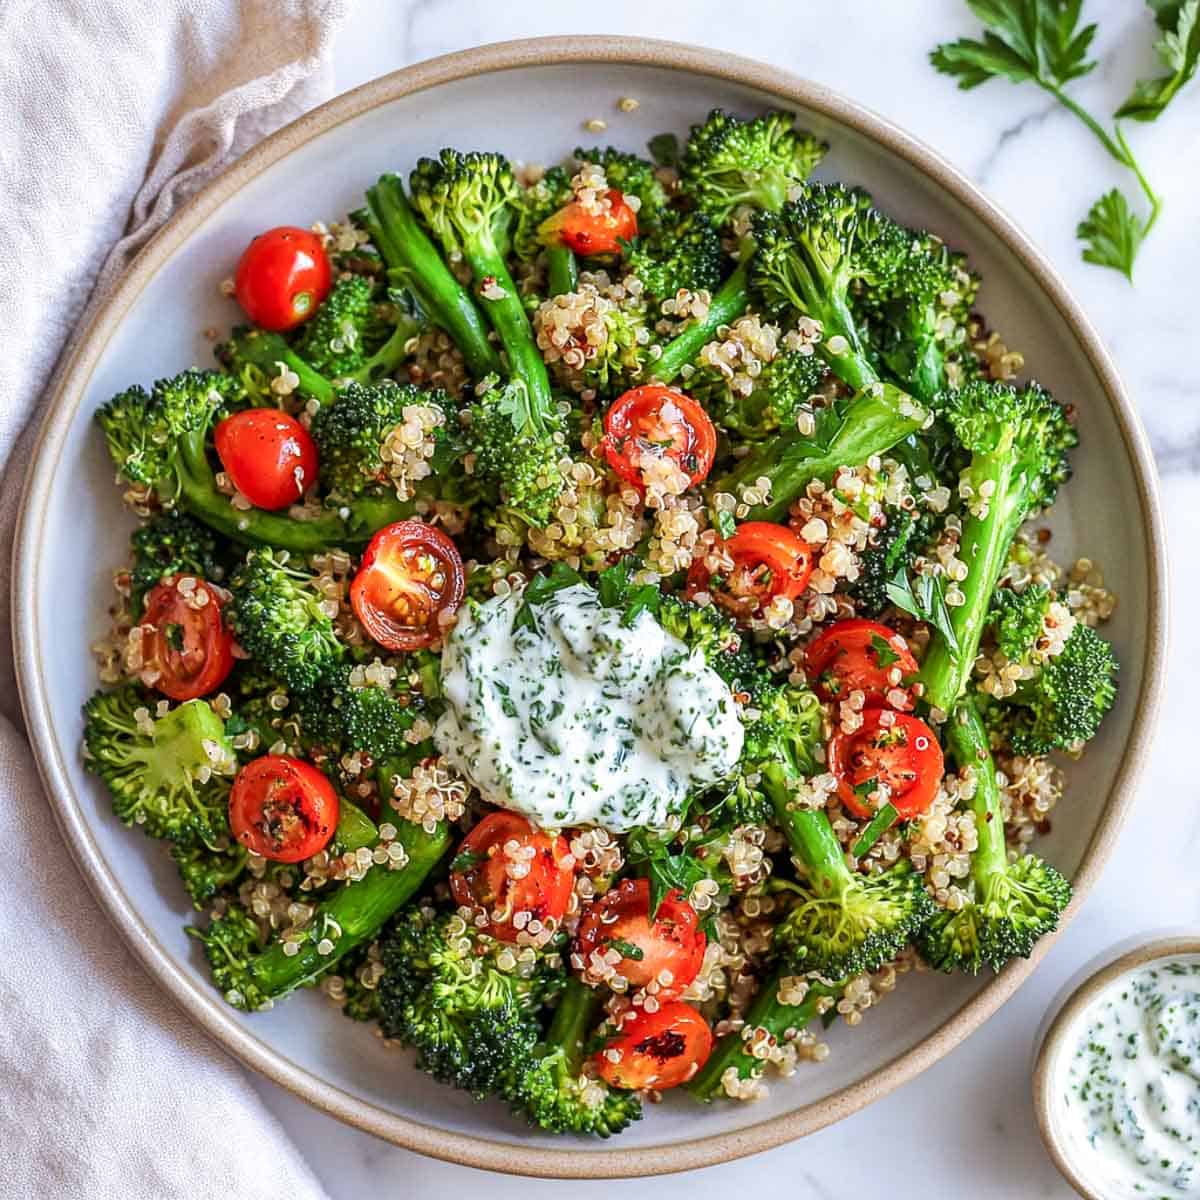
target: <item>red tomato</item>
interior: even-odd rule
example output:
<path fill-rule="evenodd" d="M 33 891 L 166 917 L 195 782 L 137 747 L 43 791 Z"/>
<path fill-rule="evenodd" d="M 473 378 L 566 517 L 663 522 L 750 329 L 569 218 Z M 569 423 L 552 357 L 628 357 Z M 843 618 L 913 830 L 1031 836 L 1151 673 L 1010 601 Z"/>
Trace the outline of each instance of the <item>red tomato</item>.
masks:
<path fill-rule="evenodd" d="M 405 520 L 385 526 L 371 538 L 351 585 L 350 598 L 355 613 L 373 641 L 390 650 L 407 651 L 428 647 L 442 636 L 448 618 L 456 612 L 465 594 L 465 574 L 462 559 L 453 541 L 439 529 L 418 520 Z"/>
<path fill-rule="evenodd" d="M 558 242 L 582 257 L 620 253 L 624 242 L 632 241 L 638 234 L 637 216 L 618 189 L 610 189 L 606 194 L 610 207 L 606 213 L 595 214 L 587 213 L 578 202 L 572 202 L 544 222 L 539 231 L 544 240 L 551 243 Z"/>
<path fill-rule="evenodd" d="M 143 678 L 168 698 L 179 701 L 194 699 L 212 692 L 223 683 L 233 667 L 233 639 L 222 618 L 221 609 L 228 596 L 203 580 L 187 576 L 172 576 L 152 588 L 146 597 L 145 611 L 140 624 Z M 194 587 L 182 581 L 193 579 Z"/>
<path fill-rule="evenodd" d="M 589 906 L 581 918 L 574 949 L 584 958 L 585 966 L 594 950 L 616 949 L 623 959 L 615 968 L 633 987 L 640 988 L 656 980 L 661 984 L 659 996 L 678 995 L 696 978 L 703 961 L 707 940 L 699 925 L 698 915 L 679 889 L 673 889 L 664 897 L 652 923 L 649 916 L 650 890 L 648 879 L 625 880 Z"/>
<path fill-rule="evenodd" d="M 695 1008 L 679 1000 L 667 1000 L 654 1013 L 633 1007 L 622 1021 L 618 1032 L 594 1058 L 598 1074 L 611 1086 L 631 1090 L 651 1088 L 661 1091 L 686 1083 L 703 1067 L 712 1050 L 713 1036 L 709 1025 Z"/>
<path fill-rule="evenodd" d="M 241 769 L 234 781 L 229 800 L 230 824 L 236 839 L 249 850 L 270 860 L 288 863 L 299 862 L 319 852 L 329 843 L 336 829 L 339 813 L 338 797 L 329 779 L 308 762 L 285 755 L 267 755 L 253 760 Z"/>
<path fill-rule="evenodd" d="M 819 696 L 826 701 L 842 701 L 851 691 L 860 690 L 866 694 L 868 705 L 887 703 L 887 693 L 903 688 L 903 681 L 917 673 L 918 665 L 903 636 L 881 623 L 859 618 L 840 620 L 830 626 L 808 645 L 805 652 L 806 673 Z M 911 708 L 911 696 L 904 703 L 893 707 Z"/>
<path fill-rule="evenodd" d="M 812 572 L 812 554 L 810 546 L 788 528 L 775 523 L 754 521 L 742 524 L 722 546 L 732 560 L 732 570 L 725 576 L 714 575 L 701 558 L 696 559 L 688 573 L 687 592 L 689 599 L 699 593 L 708 593 L 716 604 L 736 618 L 744 620 L 760 612 L 773 598 L 780 597 L 795 601 L 805 590 Z"/>
<path fill-rule="evenodd" d="M 497 811 L 483 818 L 465 838 L 451 864 L 450 887 L 456 903 L 485 911 L 489 917 L 488 932 L 503 941 L 514 941 L 530 920 L 558 922 L 565 915 L 574 884 L 574 871 L 566 838 L 536 832 L 522 816 L 506 811 Z M 530 914 L 518 928 L 513 919 L 518 912 Z"/>
<path fill-rule="evenodd" d="M 654 460 L 671 459 L 688 476 L 689 487 L 703 480 L 711 469 L 716 452 L 717 436 L 712 422 L 705 411 L 695 400 L 669 387 L 653 384 L 630 389 L 616 400 L 605 415 L 602 447 L 608 463 L 620 478 L 641 490 L 646 486 L 646 470 L 654 465 Z"/>
<path fill-rule="evenodd" d="M 329 259 L 318 235 L 299 227 L 281 226 L 256 236 L 242 254 L 235 272 L 235 296 L 252 323 L 266 330 L 283 331 L 295 327 L 313 314 L 330 290 L 332 274 Z"/>
<path fill-rule="evenodd" d="M 925 812 L 933 801 L 944 773 L 943 754 L 935 733 L 922 721 L 911 715 L 874 707 L 864 712 L 862 726 L 853 733 L 836 732 L 828 745 L 828 770 L 837 778 L 839 796 L 845 808 L 861 820 L 876 815 L 866 799 L 877 784 L 887 784 L 887 797 L 902 818 L 910 818 Z"/>
<path fill-rule="evenodd" d="M 255 408 L 237 412 L 222 420 L 214 431 L 214 443 L 221 464 L 237 489 L 257 508 L 278 510 L 300 502 L 305 492 L 315 483 L 318 472 L 318 451 L 310 434 L 294 417 L 273 408 Z"/>

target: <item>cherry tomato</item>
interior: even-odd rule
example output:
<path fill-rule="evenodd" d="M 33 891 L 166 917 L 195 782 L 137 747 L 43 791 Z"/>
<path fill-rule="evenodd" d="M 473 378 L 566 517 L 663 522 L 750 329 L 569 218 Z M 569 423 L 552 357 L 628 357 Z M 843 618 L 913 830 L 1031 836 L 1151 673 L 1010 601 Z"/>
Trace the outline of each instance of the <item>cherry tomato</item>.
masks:
<path fill-rule="evenodd" d="M 843 700 L 853 690 L 865 692 L 867 705 L 888 703 L 888 693 L 903 689 L 903 681 L 917 673 L 918 665 L 903 636 L 883 624 L 866 619 L 854 618 L 839 621 L 830 626 L 808 645 L 805 652 L 805 670 L 819 697 L 827 701 Z M 893 707 L 911 708 L 911 697 L 906 695 L 905 703 Z"/>
<path fill-rule="evenodd" d="M 805 590 L 812 572 L 812 553 L 809 545 L 788 528 L 775 523 L 754 521 L 742 524 L 721 546 L 732 560 L 732 570 L 725 576 L 714 575 L 701 557 L 695 560 L 689 572 L 686 590 L 689 598 L 701 593 L 708 593 L 717 605 L 738 619 L 746 619 L 760 612 L 776 596 L 795 601 Z"/>
<path fill-rule="evenodd" d="M 489 917 L 488 932 L 503 941 L 514 941 L 531 920 L 559 922 L 566 912 L 574 884 L 574 871 L 566 838 L 534 831 L 527 820 L 515 813 L 499 810 L 483 818 L 465 838 L 451 864 L 450 887 L 456 903 L 485 911 Z M 529 914 L 519 927 L 513 919 L 518 912 Z"/>
<path fill-rule="evenodd" d="M 686 1083 L 703 1067 L 712 1050 L 713 1036 L 709 1025 L 695 1008 L 679 1000 L 667 1000 L 653 1012 L 633 1007 L 622 1021 L 619 1030 L 594 1057 L 597 1073 L 611 1086 L 631 1090 L 651 1088 L 661 1091 Z"/>
<path fill-rule="evenodd" d="M 313 314 L 330 290 L 332 274 L 330 263 L 320 237 L 312 232 L 298 227 L 280 226 L 255 237 L 242 254 L 235 272 L 235 296 L 252 323 L 266 330 L 283 331 L 295 327 Z"/>
<path fill-rule="evenodd" d="M 267 755 L 253 760 L 241 769 L 234 781 L 229 800 L 230 826 L 238 842 L 251 851 L 273 861 L 289 863 L 299 862 L 319 852 L 329 843 L 336 829 L 339 813 L 338 797 L 329 779 L 315 767 L 300 759 L 284 755 Z"/>
<path fill-rule="evenodd" d="M 648 879 L 625 880 L 589 906 L 580 921 L 575 948 L 586 964 L 593 952 L 614 949 L 623 956 L 615 968 L 633 987 L 640 988 L 655 980 L 661 984 L 659 996 L 677 995 L 695 979 L 703 962 L 707 940 L 699 925 L 698 915 L 679 889 L 673 889 L 664 897 L 652 922 L 649 915 L 650 889 Z"/>
<path fill-rule="evenodd" d="M 632 241 L 638 234 L 637 216 L 618 189 L 610 189 L 606 194 L 609 205 L 608 211 L 600 214 L 587 213 L 577 201 L 568 204 L 544 222 L 539 231 L 544 240 L 551 243 L 558 242 L 582 257 L 620 253 L 624 242 Z"/>
<path fill-rule="evenodd" d="M 237 489 L 257 508 L 279 510 L 300 502 L 304 494 L 315 482 L 318 474 L 318 452 L 311 435 L 293 416 L 272 408 L 254 408 L 237 412 L 220 421 L 214 432 L 215 448 L 224 469 Z"/>
<path fill-rule="evenodd" d="M 447 620 L 458 610 L 465 593 L 465 574 L 462 559 L 453 541 L 439 529 L 418 520 L 405 520 L 385 526 L 371 538 L 351 585 L 350 597 L 353 610 L 371 638 L 386 649 L 406 651 L 428 647 L 442 636 Z"/>
<path fill-rule="evenodd" d="M 222 618 L 221 607 L 229 597 L 205 581 L 188 576 L 172 576 L 156 585 L 146 596 L 145 611 L 140 624 L 143 678 L 168 698 L 179 701 L 194 699 L 212 692 L 222 684 L 233 668 L 233 639 Z"/>
<path fill-rule="evenodd" d="M 862 727 L 852 733 L 837 732 L 829 743 L 828 768 L 837 779 L 839 796 L 845 808 L 861 820 L 873 817 L 875 812 L 866 799 L 879 783 L 887 785 L 887 798 L 902 818 L 911 818 L 926 811 L 935 797 L 944 772 L 943 754 L 936 736 L 927 724 L 912 715 L 879 708 L 864 711 Z"/>
<path fill-rule="evenodd" d="M 626 392 L 615 401 L 605 415 L 602 448 L 608 463 L 621 479 L 644 491 L 648 476 L 662 460 L 672 460 L 688 477 L 688 485 L 692 486 L 707 477 L 714 460 L 718 438 L 713 424 L 705 411 L 696 401 L 682 393 L 662 385 L 643 385 Z"/>

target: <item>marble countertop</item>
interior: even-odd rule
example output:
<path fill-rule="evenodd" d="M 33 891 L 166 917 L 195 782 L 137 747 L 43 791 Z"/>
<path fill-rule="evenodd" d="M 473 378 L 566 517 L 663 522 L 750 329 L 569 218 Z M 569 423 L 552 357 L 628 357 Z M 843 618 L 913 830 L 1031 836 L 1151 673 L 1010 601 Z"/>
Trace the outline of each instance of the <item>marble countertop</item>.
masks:
<path fill-rule="evenodd" d="M 636 0 L 608 0 L 602 7 L 550 0 L 394 0 L 388 5 L 362 4 L 345 26 L 335 53 L 337 90 L 428 57 L 493 41 L 565 33 L 635 34 L 702 44 L 770 62 L 827 85 L 887 116 L 940 151 L 1010 211 L 1060 270 L 1103 334 L 1125 376 L 1157 454 L 1172 545 L 1200 545 L 1200 377 L 1180 368 L 1196 340 L 1195 314 L 1174 301 L 1200 273 L 1196 188 L 1200 181 L 1200 86 L 1181 97 L 1163 122 L 1130 131 L 1139 159 L 1166 199 L 1165 212 L 1140 257 L 1136 289 L 1116 274 L 1080 262 L 1074 224 L 1103 190 L 1127 182 L 1090 136 L 1038 89 L 995 81 L 966 96 L 927 66 L 926 52 L 938 41 L 977 29 L 963 0 L 874 0 L 828 6 L 784 0 L 757 0 L 749 10 L 705 0 L 667 6 Z M 658 1200 L 702 1200 L 742 1193 L 837 1199 L 875 1189 L 898 1199 L 966 1193 L 974 1200 L 1073 1196 L 1044 1154 L 1036 1132 L 1028 1085 L 1033 1040 L 1043 1015 L 1067 979 L 1117 940 L 1171 924 L 1200 923 L 1200 902 L 1192 851 L 1200 842 L 1200 822 L 1185 735 L 1175 708 L 1200 665 L 1200 636 L 1178 623 L 1162 727 L 1132 820 L 1108 869 L 1076 920 L 1034 976 L 985 1027 L 923 1076 L 863 1112 L 808 1139 L 758 1157 L 655 1182 Z M 256 1085 L 336 1200 L 373 1196 L 451 1197 L 485 1182 L 467 1170 L 423 1158 L 344 1127 L 259 1079 Z M 1087 0 L 1086 16 L 1099 22 L 1096 72 L 1075 85 L 1077 97 L 1097 112 L 1110 112 L 1153 64 L 1144 6 L 1124 0 Z M 549 1197 L 555 1183 L 493 1176 L 485 1184 L 492 1199 Z M 1187 553 L 1173 564 L 1175 596 L 1200 592 L 1200 560 Z M 581 1200 L 610 1195 L 611 1184 L 574 1184 L 570 1192 Z M 1175 835 L 1163 841 L 1148 823 L 1155 813 L 1174 824 Z"/>

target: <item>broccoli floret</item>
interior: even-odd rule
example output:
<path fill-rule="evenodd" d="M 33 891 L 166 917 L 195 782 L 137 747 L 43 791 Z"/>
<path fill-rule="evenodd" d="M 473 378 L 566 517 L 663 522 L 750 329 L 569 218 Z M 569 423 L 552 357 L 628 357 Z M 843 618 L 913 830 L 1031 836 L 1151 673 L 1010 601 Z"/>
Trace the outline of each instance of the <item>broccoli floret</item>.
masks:
<path fill-rule="evenodd" d="M 389 436 L 406 421 L 405 410 L 414 407 L 428 410 L 429 421 L 434 423 L 435 454 L 427 461 L 430 471 L 429 481 L 441 487 L 447 474 L 451 472 L 455 455 L 451 447 L 448 422 L 453 420 L 453 409 L 448 396 L 440 390 L 424 390 L 386 380 L 368 388 L 352 383 L 340 392 L 335 402 L 318 410 L 311 429 L 320 454 L 322 480 L 329 490 L 348 498 L 394 490 L 394 481 L 389 474 L 390 451 L 387 445 Z"/>
<path fill-rule="evenodd" d="M 380 302 L 374 282 L 363 275 L 350 275 L 339 278 L 313 317 L 303 325 L 293 348 L 311 367 L 331 380 L 353 380 L 363 384 L 392 373 L 403 357 L 405 344 L 420 331 L 421 323 L 409 310 L 393 301 Z"/>
<path fill-rule="evenodd" d="M 383 976 L 378 986 L 380 1026 L 385 1036 L 396 1038 L 417 1049 L 419 1067 L 437 1079 L 463 1089 L 480 1098 L 495 1093 L 510 1094 L 529 1063 L 540 1032 L 535 1012 L 561 981 L 561 965 L 555 971 L 544 959 L 529 974 L 501 969 L 496 960 L 505 945 L 468 925 L 460 916 L 419 908 L 405 913 L 382 944 Z"/>
<path fill-rule="evenodd" d="M 96 416 L 119 474 L 132 485 L 152 490 L 164 507 L 179 507 L 233 541 L 267 545 L 301 553 L 321 553 L 333 546 L 363 543 L 381 526 L 411 515 L 415 507 L 393 497 L 355 502 L 300 522 L 283 513 L 238 509 L 218 488 L 206 448 L 212 420 L 228 403 L 240 403 L 245 394 L 242 385 L 230 375 L 209 371 L 189 370 L 174 378 L 157 382 L 150 393 L 137 385 L 121 392 L 97 411 Z"/>
<path fill-rule="evenodd" d="M 841 467 L 863 465 L 870 457 L 883 454 L 926 423 L 928 411 L 907 394 L 889 383 L 874 383 L 846 399 L 840 399 L 814 412 L 814 432 L 806 435 L 793 426 L 757 445 L 728 471 L 707 485 L 708 500 L 723 494 L 740 495 L 744 487 L 765 476 L 770 482 L 770 500 L 751 507 L 745 519 L 776 521 L 784 517 L 795 498 L 801 495 L 813 479 L 830 479 Z M 714 505 L 714 524 L 718 515 Z"/>
<path fill-rule="evenodd" d="M 413 204 L 451 261 L 462 258 L 471 268 L 480 302 L 504 349 L 513 384 L 524 393 L 519 402 L 540 426 L 554 414 L 548 374 L 518 290 L 505 263 L 519 190 L 507 159 L 492 153 L 462 153 L 447 149 L 436 159 L 422 158 L 409 178 Z"/>
<path fill-rule="evenodd" d="M 341 660 L 346 650 L 337 636 L 333 621 L 326 611 L 327 599 L 318 586 L 317 578 L 305 565 L 293 566 L 286 552 L 277 552 L 265 547 L 251 550 L 231 581 L 233 598 L 228 610 L 228 622 L 240 645 L 263 666 L 271 670 L 286 687 L 298 691 L 312 690 Z"/>
<path fill-rule="evenodd" d="M 932 510 L 924 509 L 919 512 L 895 506 L 885 506 L 886 523 L 874 531 L 869 545 L 860 555 L 860 573 L 849 592 L 857 602 L 858 613 L 875 618 L 892 603 L 887 588 L 901 569 L 907 570 L 915 558 L 925 553 L 936 531 L 937 517 Z"/>
<path fill-rule="evenodd" d="M 129 684 L 109 692 L 96 692 L 84 707 L 85 764 L 108 786 L 116 816 L 126 825 L 138 824 L 147 835 L 187 846 L 218 846 L 228 832 L 227 801 L 234 755 L 222 721 L 205 699 L 190 700 L 157 716 L 157 699 L 138 685 Z"/>
<path fill-rule="evenodd" d="M 1095 736 L 1102 721 L 1115 702 L 1118 662 L 1110 643 L 1090 627 L 1079 622 L 1072 631 L 1060 653 L 1041 662 L 1032 678 L 1020 680 L 1014 693 L 992 705 L 991 714 L 1016 753 L 1026 755 L 1046 754 L 1053 750 L 1077 750 Z"/>
<path fill-rule="evenodd" d="M 1066 411 L 1035 383 L 1019 389 L 1011 385 L 978 381 L 943 393 L 938 401 L 942 415 L 972 458 L 959 481 L 959 493 L 980 499 L 964 513 L 958 556 L 969 566 L 968 576 L 960 585 L 965 601 L 949 611 L 956 646 L 937 634 L 931 643 L 921 671 L 928 702 L 945 712 L 951 711 L 972 670 L 994 593 L 1020 525 L 1036 511 L 1051 505 L 1059 486 L 1069 475 L 1068 452 L 1079 440 Z"/>
<path fill-rule="evenodd" d="M 770 672 L 753 654 L 748 645 L 744 643 L 734 622 L 714 605 L 699 606 L 674 595 L 662 595 L 655 608 L 655 616 L 666 631 L 684 642 L 690 649 L 701 651 L 706 662 L 728 685 L 735 694 L 744 694 L 754 701 L 769 688 Z"/>
<path fill-rule="evenodd" d="M 602 150 L 597 148 L 576 148 L 575 157 L 578 161 L 594 163 L 603 169 L 609 186 L 627 195 L 637 196 L 640 205 L 637 215 L 639 228 L 646 232 L 652 230 L 666 213 L 669 199 L 654 163 L 633 154 L 608 147 Z"/>
<path fill-rule="evenodd" d="M 462 354 L 468 368 L 478 378 L 500 370 L 500 358 L 489 340 L 485 321 L 471 295 L 450 270 L 415 217 L 398 176 L 386 173 L 367 193 L 368 211 L 364 216 L 364 224 L 389 269 L 389 277 L 404 285 L 415 297 L 421 308 L 435 325 L 446 331 Z"/>
<path fill-rule="evenodd" d="M 549 1132 L 583 1134 L 606 1137 L 620 1132 L 643 1115 L 638 1095 L 609 1088 L 602 1080 L 583 1075 L 586 1042 L 599 1022 L 601 1003 L 598 993 L 576 978 L 568 979 L 544 1040 L 533 1049 L 532 1064 L 519 1071 L 509 1097 L 517 1111 L 528 1117 L 530 1123 Z"/>
<path fill-rule="evenodd" d="M 566 484 L 558 465 L 566 450 L 557 415 L 552 406 L 543 408 L 534 403 L 531 392 L 516 378 L 502 385 L 494 380 L 469 409 L 469 420 L 462 434 L 468 450 L 475 455 L 473 473 L 478 480 L 495 487 L 505 508 L 526 523 L 539 528 L 548 523 L 555 501 Z"/>
<path fill-rule="evenodd" d="M 247 851 L 236 842 L 223 849 L 212 849 L 202 844 L 188 845 L 173 844 L 169 851 L 180 874 L 181 879 L 195 909 L 202 910 L 209 906 L 217 896 L 229 893 L 242 877 L 247 864 Z"/>
<path fill-rule="evenodd" d="M 719 234 L 707 215 L 699 211 L 668 210 L 659 226 L 630 246 L 626 255 L 629 273 L 636 276 L 649 296 L 659 302 L 674 297 L 681 288 L 693 293 L 703 290 L 714 293 L 721 281 L 722 250 Z"/>
<path fill-rule="evenodd" d="M 216 539 L 209 527 L 191 517 L 173 510 L 164 510 L 154 514 L 131 534 L 132 564 L 130 575 L 130 609 L 135 619 L 142 614 L 146 594 L 165 578 L 176 575 L 194 575 L 211 582 L 221 582 L 226 569 Z"/>
<path fill-rule="evenodd" d="M 688 378 L 688 392 L 702 403 L 719 426 L 743 440 L 759 442 L 771 439 L 780 432 L 794 430 L 798 415 L 822 386 L 827 372 L 823 361 L 813 354 L 785 351 L 767 362 L 755 378 L 749 393 L 736 390 L 721 372 L 712 367 L 700 368 Z"/>
<path fill-rule="evenodd" d="M 929 964 L 943 971 L 962 970 L 975 975 L 985 964 L 998 972 L 1012 957 L 1028 957 L 1039 938 L 1056 928 L 1059 916 L 1071 898 L 1071 885 L 1057 870 L 1031 854 L 1008 863 L 1001 799 L 986 730 L 972 700 L 961 700 L 944 728 L 949 748 L 961 768 L 971 768 L 976 783 L 972 804 L 976 817 L 978 845 L 971 858 L 970 893 L 967 903 L 959 910 L 939 909 L 919 936 L 919 950 Z"/>
<path fill-rule="evenodd" d="M 737 207 L 745 205 L 768 210 L 779 209 L 787 199 L 790 191 L 806 181 L 829 147 L 809 133 L 796 129 L 794 114 L 775 110 L 746 122 L 715 108 L 703 123 L 693 126 L 682 156 L 681 185 L 686 194 L 719 225 L 725 223 Z"/>
<path fill-rule="evenodd" d="M 343 884 L 321 901 L 299 942 L 286 943 L 277 936 L 265 937 L 258 923 L 240 905 L 232 904 L 205 929 L 191 928 L 187 931 L 203 943 L 215 984 L 232 1006 L 248 1011 L 269 1008 L 274 1001 L 329 972 L 348 952 L 371 941 L 392 915 L 419 889 L 450 844 L 450 829 L 442 822 L 431 833 L 407 821 L 398 821 L 397 841 L 407 856 L 402 865 L 375 865 L 360 879 Z"/>
<path fill-rule="evenodd" d="M 238 383 L 246 398 L 262 405 L 270 405 L 276 401 L 270 385 L 285 370 L 294 373 L 298 379 L 297 388 L 300 394 L 311 397 L 321 405 L 331 403 L 337 391 L 332 381 L 310 364 L 291 346 L 283 335 L 243 324 L 233 328 L 228 339 L 214 346 L 215 357 L 224 370 Z"/>
<path fill-rule="evenodd" d="M 933 907 L 920 878 L 905 859 L 879 874 L 865 875 L 849 870 L 842 847 L 824 810 L 796 807 L 794 789 L 796 782 L 820 769 L 815 752 L 821 741 L 822 715 L 816 696 L 804 689 L 784 685 L 756 703 L 762 716 L 747 728 L 742 768 L 756 773 L 775 810 L 776 819 L 801 870 L 804 892 L 774 931 L 774 949 L 783 962 L 795 972 L 818 971 L 826 979 L 835 980 L 875 969 L 896 956 L 930 916 Z"/>
<path fill-rule="evenodd" d="M 1012 661 L 1018 661 L 1027 657 L 1034 648 L 1036 641 L 1043 634 L 1045 619 L 1055 593 L 1041 584 L 1030 584 L 1020 591 L 1009 588 L 999 588 L 992 597 L 987 621 L 993 630 L 998 648 Z"/>

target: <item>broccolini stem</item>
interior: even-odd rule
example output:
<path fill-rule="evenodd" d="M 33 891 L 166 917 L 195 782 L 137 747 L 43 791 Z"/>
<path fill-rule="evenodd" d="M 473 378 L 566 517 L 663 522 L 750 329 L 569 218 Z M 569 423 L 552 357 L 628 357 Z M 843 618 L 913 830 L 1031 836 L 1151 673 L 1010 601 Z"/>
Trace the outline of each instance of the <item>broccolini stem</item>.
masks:
<path fill-rule="evenodd" d="M 555 296 L 569 293 L 575 290 L 578 280 L 578 267 L 575 255 L 567 246 L 555 244 L 547 248 L 548 283 L 550 295 Z"/>
<path fill-rule="evenodd" d="M 790 972 L 780 968 L 765 980 L 746 1015 L 744 1028 L 727 1034 L 718 1041 L 704 1066 L 686 1086 L 689 1092 L 699 1101 L 708 1102 L 724 1092 L 723 1077 L 730 1068 L 735 1068 L 739 1081 L 761 1075 L 764 1062 L 747 1051 L 748 1042 L 743 1037 L 744 1030 L 765 1029 L 775 1039 L 780 1042 L 804 1029 L 823 1010 L 825 998 L 836 999 L 843 987 L 843 982 L 832 984 L 811 980 L 802 1002 L 797 1005 L 783 1004 L 779 999 L 780 983 Z"/>
<path fill-rule="evenodd" d="M 782 767 L 772 763 L 762 770 L 764 788 L 775 809 L 777 822 L 788 841 L 793 854 L 805 867 L 810 888 L 818 898 L 826 898 L 843 892 L 852 879 L 842 846 L 833 830 L 825 809 L 811 810 L 796 807 L 791 785 L 794 781 Z"/>
<path fill-rule="evenodd" d="M 348 952 L 373 937 L 393 913 L 417 890 L 450 845 L 450 828 L 442 821 L 431 835 L 410 821 L 397 821 L 397 840 L 409 854 L 407 865 L 398 869 L 377 865 L 370 868 L 363 879 L 343 885 L 319 905 L 310 925 L 312 933 L 301 945 L 298 953 L 287 955 L 282 941 L 275 940 L 249 964 L 250 974 L 266 996 L 276 999 L 327 972 Z M 334 944 L 329 954 L 321 954 L 318 947 L 323 938 Z"/>
<path fill-rule="evenodd" d="M 547 1050 L 561 1048 L 564 1062 L 571 1076 L 578 1076 L 582 1069 L 585 1056 L 585 1041 L 597 1021 L 601 1002 L 598 992 L 573 975 L 567 981 L 544 1039 Z"/>
<path fill-rule="evenodd" d="M 1005 872 L 1008 865 L 1007 852 L 1000 792 L 990 748 L 990 739 L 973 700 L 965 697 L 958 704 L 943 728 L 947 743 L 960 768 L 971 766 L 975 779 L 975 791 L 972 804 L 976 819 L 977 847 L 971 859 L 972 875 L 980 886 L 980 895 L 987 895 L 987 880 Z"/>
<path fill-rule="evenodd" d="M 704 344 L 712 339 L 720 326 L 730 324 L 743 314 L 749 302 L 749 255 L 744 253 L 742 262 L 725 281 L 712 298 L 707 317 L 702 321 L 688 327 L 664 347 L 663 353 L 650 367 L 651 377 L 663 383 L 670 383 L 686 365 L 692 363 Z"/>
<path fill-rule="evenodd" d="M 316 371 L 290 348 L 285 340 L 278 334 L 256 329 L 236 337 L 239 355 L 247 362 L 255 366 L 270 380 L 278 374 L 278 364 L 283 363 L 297 375 L 299 392 L 314 398 L 322 405 L 331 404 L 336 394 L 332 384 L 325 376 Z"/>
<path fill-rule="evenodd" d="M 431 320 L 445 330 L 463 355 L 469 369 L 477 378 L 500 372 L 499 356 L 489 340 L 486 326 L 478 308 L 467 290 L 452 274 L 428 236 L 420 226 L 407 200 L 400 177 L 389 174 L 382 177 L 366 194 L 372 221 L 368 230 L 388 267 L 399 272 L 405 282 L 415 294 Z"/>
<path fill-rule="evenodd" d="M 935 635 L 922 663 L 920 677 L 924 685 L 924 699 L 932 706 L 948 714 L 965 688 L 973 668 L 995 588 L 1007 562 L 1011 544 L 1027 511 L 1022 504 L 1013 502 L 1012 492 L 1022 490 L 1020 481 L 1014 478 L 1013 456 L 1010 447 L 1002 447 L 994 453 L 973 458 L 969 478 L 976 497 L 988 497 L 982 516 L 968 514 L 964 520 L 957 557 L 969 565 L 969 575 L 960 585 L 965 602 L 948 610 L 959 649 L 954 654 L 943 637 Z"/>
<path fill-rule="evenodd" d="M 925 424 L 927 411 L 906 393 L 890 384 L 874 384 L 859 392 L 847 402 L 841 422 L 826 446 L 791 428 L 746 455 L 730 472 L 709 484 L 707 494 L 710 500 L 718 493 L 739 495 L 740 488 L 765 476 L 771 483 L 770 502 L 753 506 L 745 519 L 775 521 L 784 516 L 795 498 L 801 495 L 813 479 L 830 479 L 839 467 L 862 465 L 873 455 L 882 454 Z"/>
<path fill-rule="evenodd" d="M 342 797 L 339 804 L 339 819 L 336 827 L 335 840 L 344 850 L 351 851 L 364 847 L 373 848 L 378 842 L 378 829 L 375 823 L 361 808 Z"/>

